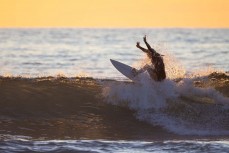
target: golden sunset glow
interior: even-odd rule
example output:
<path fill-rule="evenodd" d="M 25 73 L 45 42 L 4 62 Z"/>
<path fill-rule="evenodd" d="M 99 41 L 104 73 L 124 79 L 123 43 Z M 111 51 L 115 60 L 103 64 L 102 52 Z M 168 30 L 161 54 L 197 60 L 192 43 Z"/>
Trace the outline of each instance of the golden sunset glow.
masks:
<path fill-rule="evenodd" d="M 0 0 L 0 27 L 229 27 L 229 0 L 139 0 L 65 0 Z"/>

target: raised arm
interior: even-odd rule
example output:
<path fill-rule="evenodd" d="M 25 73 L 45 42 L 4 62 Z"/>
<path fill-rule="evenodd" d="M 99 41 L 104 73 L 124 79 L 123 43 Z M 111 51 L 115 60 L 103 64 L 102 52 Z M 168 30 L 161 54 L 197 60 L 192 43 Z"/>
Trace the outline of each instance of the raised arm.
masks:
<path fill-rule="evenodd" d="M 157 52 L 152 48 L 151 47 L 148 43 L 146 39 L 146 36 L 144 36 L 143 39 L 149 51 L 150 50 L 152 52 Z"/>
<path fill-rule="evenodd" d="M 148 53 L 150 51 L 140 46 L 140 42 L 137 42 L 136 47 L 142 50 L 143 52 Z"/>

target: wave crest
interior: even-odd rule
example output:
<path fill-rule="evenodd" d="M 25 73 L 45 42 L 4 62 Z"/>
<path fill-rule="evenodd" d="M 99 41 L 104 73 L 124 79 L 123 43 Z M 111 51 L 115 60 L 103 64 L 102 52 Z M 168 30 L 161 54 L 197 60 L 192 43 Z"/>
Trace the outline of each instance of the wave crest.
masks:
<path fill-rule="evenodd" d="M 162 82 L 158 82 L 152 81 L 146 73 L 145 74 L 141 74 L 139 83 L 128 83 L 116 82 L 108 83 L 104 89 L 104 96 L 106 97 L 108 102 L 117 105 L 121 105 L 125 104 L 127 107 L 136 111 L 136 117 L 141 120 L 148 122 L 154 125 L 159 125 L 163 127 L 167 130 L 177 134 L 186 135 L 229 135 L 229 126 L 225 123 L 229 118 L 229 100 L 228 96 L 225 96 L 214 88 L 206 86 L 211 82 L 213 76 L 217 78 L 216 80 L 222 78 L 222 74 L 214 73 L 206 77 L 183 79 L 179 81 L 175 82 L 171 80 L 166 80 Z M 224 83 L 229 77 L 225 75 L 223 78 Z M 202 81 L 202 88 L 201 85 L 196 82 Z M 228 89 L 228 84 L 223 87 Z"/>

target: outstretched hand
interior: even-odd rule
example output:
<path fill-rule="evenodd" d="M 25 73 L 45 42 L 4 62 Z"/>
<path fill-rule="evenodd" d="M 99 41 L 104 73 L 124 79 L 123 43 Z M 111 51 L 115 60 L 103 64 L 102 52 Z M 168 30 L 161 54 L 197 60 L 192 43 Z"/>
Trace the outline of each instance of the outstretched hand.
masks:
<path fill-rule="evenodd" d="M 136 44 L 136 48 L 137 46 L 139 49 L 140 45 L 140 42 L 137 42 Z"/>
<path fill-rule="evenodd" d="M 146 42 L 146 34 L 143 38 L 144 42 Z"/>

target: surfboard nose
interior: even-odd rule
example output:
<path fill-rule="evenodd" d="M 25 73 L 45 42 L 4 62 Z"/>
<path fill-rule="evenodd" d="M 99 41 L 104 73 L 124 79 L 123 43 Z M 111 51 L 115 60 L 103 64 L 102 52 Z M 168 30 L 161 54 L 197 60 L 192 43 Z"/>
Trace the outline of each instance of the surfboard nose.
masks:
<path fill-rule="evenodd" d="M 135 76 L 133 72 L 133 70 L 134 68 L 130 66 L 115 60 L 111 59 L 110 60 L 111 62 L 116 69 L 122 74 L 128 78 L 133 81 L 133 79 Z"/>

